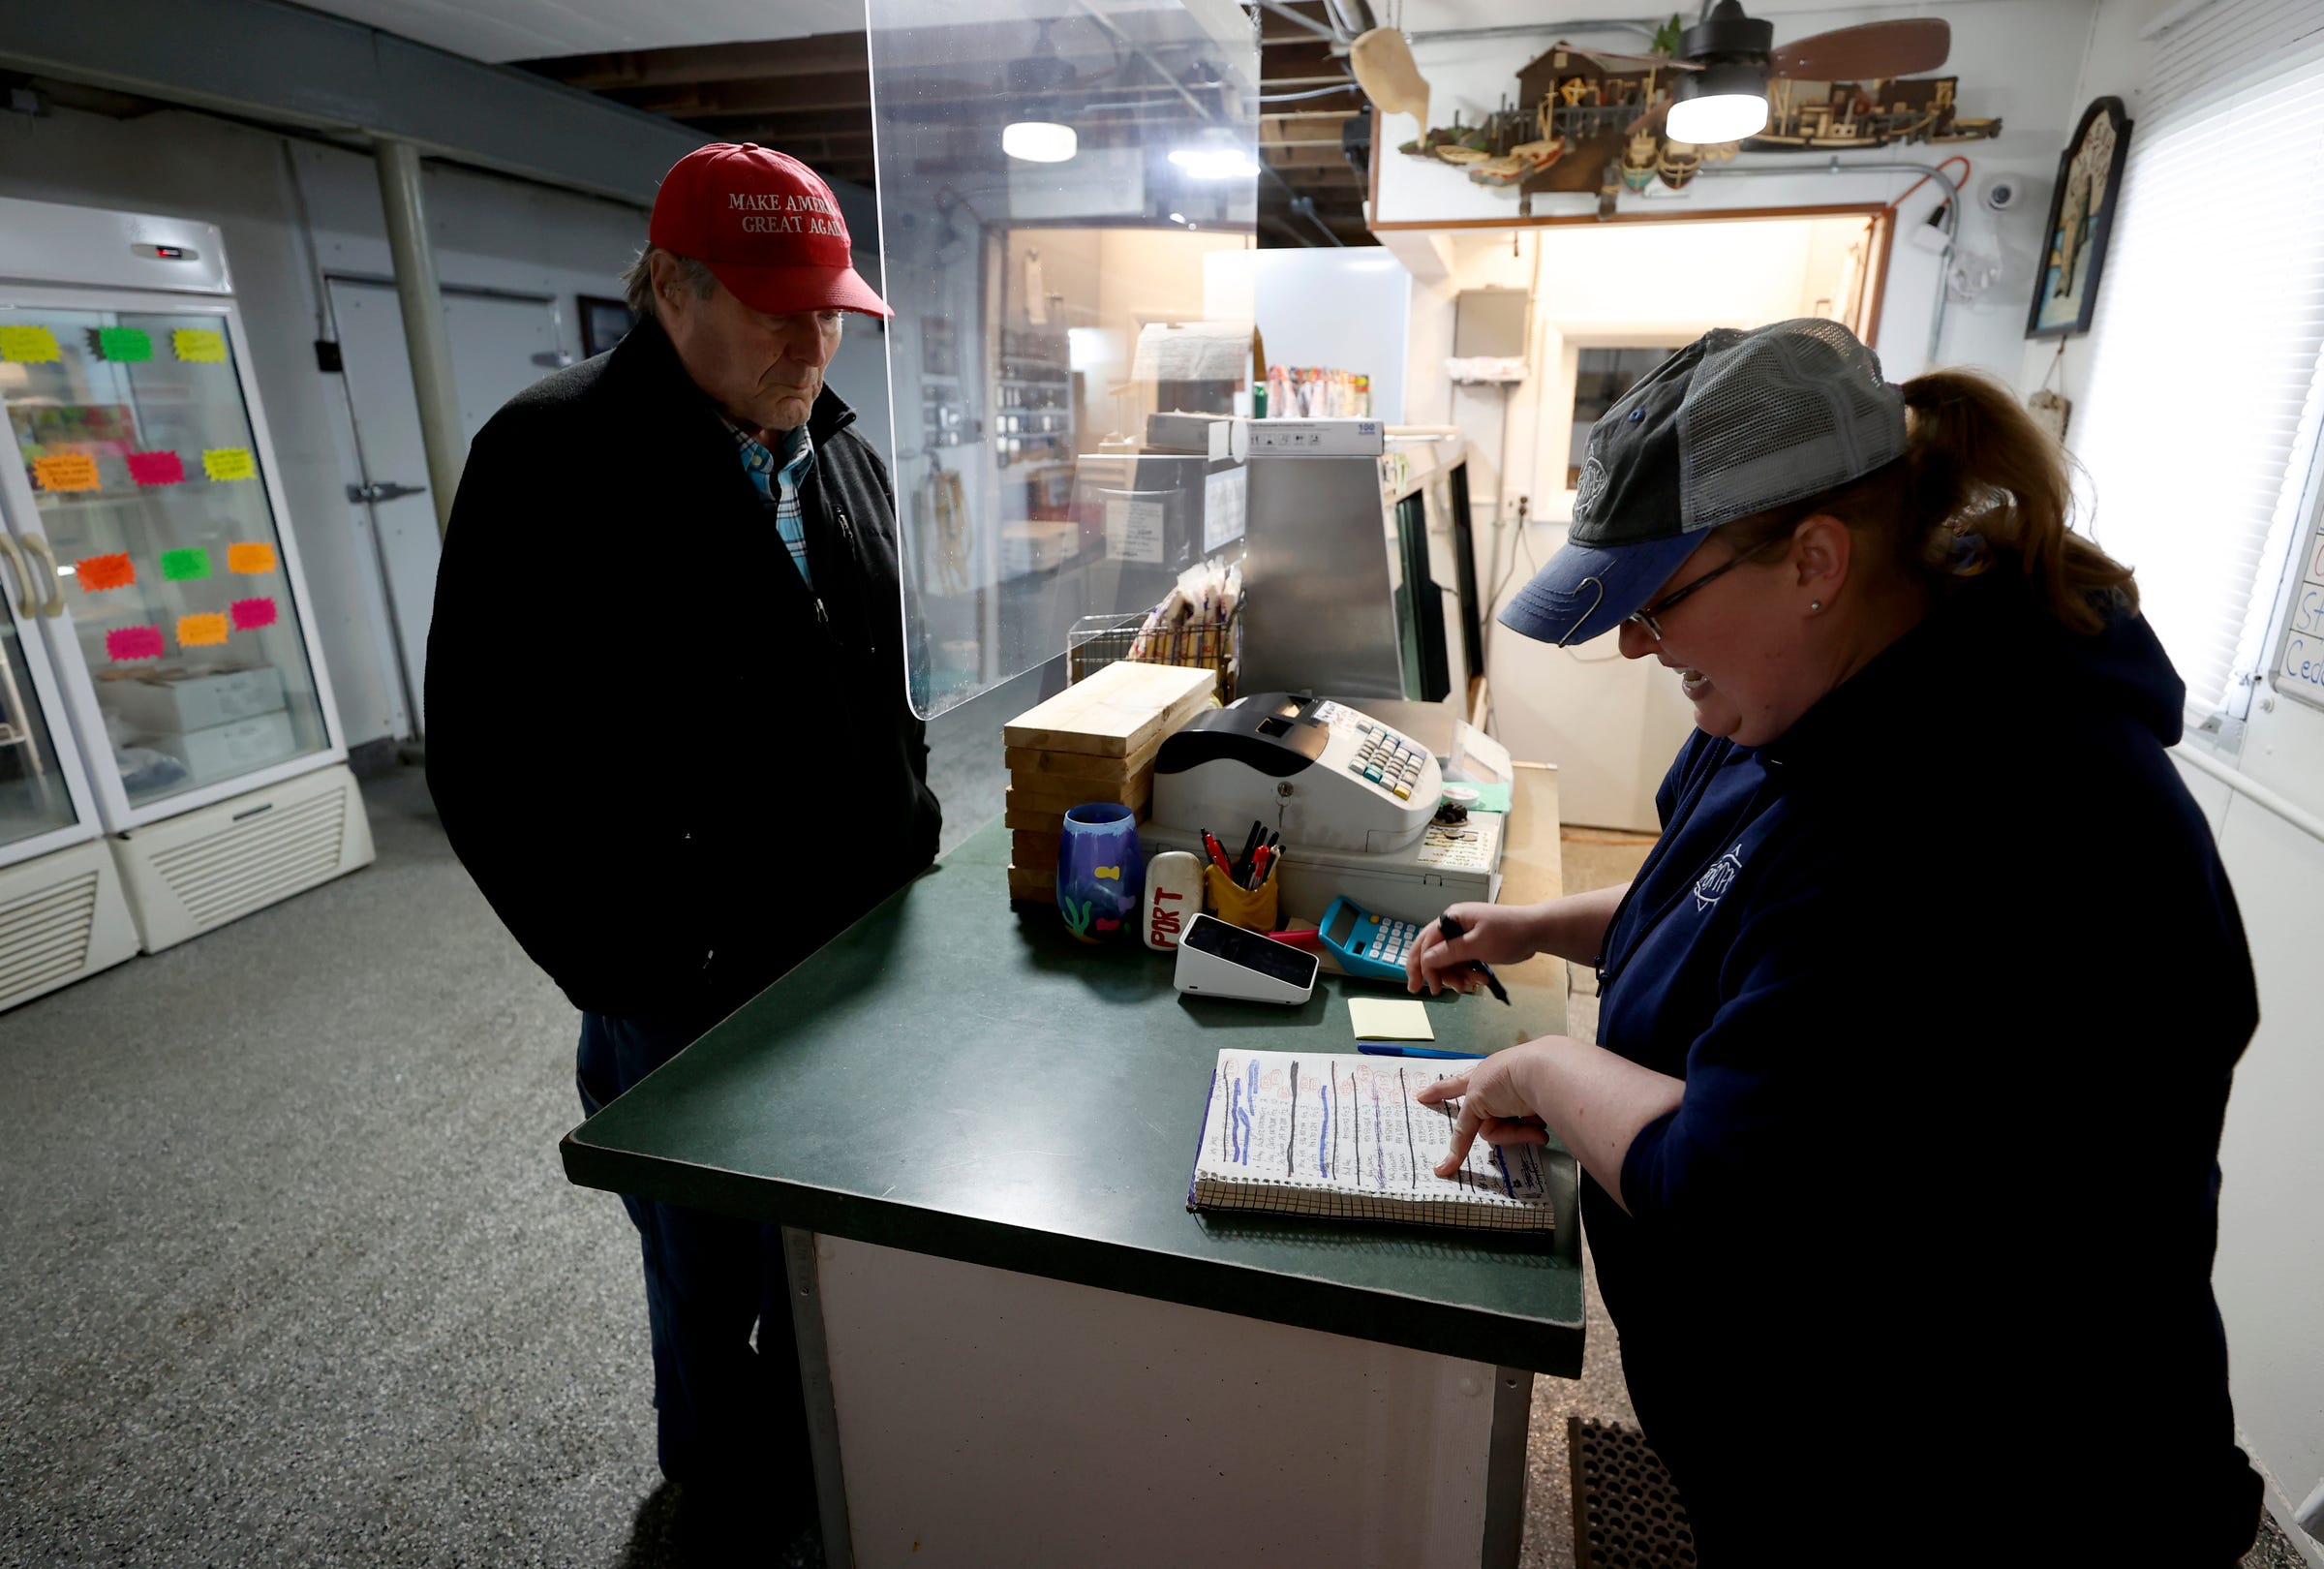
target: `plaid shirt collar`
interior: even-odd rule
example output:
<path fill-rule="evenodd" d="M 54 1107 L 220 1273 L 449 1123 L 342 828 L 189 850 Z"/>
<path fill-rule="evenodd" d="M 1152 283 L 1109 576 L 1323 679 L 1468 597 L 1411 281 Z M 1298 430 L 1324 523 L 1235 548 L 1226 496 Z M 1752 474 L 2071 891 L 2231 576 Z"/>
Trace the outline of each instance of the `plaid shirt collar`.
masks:
<path fill-rule="evenodd" d="M 781 436 L 780 454 L 768 447 L 753 431 L 733 420 L 722 408 L 713 403 L 714 413 L 735 441 L 745 469 L 766 499 L 773 500 L 776 480 L 794 489 L 813 459 L 812 443 L 805 423 Z"/>

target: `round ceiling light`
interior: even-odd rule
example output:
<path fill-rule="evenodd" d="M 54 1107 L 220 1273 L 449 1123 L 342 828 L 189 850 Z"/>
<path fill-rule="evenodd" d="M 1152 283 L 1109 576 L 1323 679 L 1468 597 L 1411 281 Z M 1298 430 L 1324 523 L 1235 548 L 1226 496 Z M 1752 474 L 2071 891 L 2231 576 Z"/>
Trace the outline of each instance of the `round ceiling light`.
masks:
<path fill-rule="evenodd" d="M 1049 121 L 1018 121 L 1005 126 L 1002 135 L 1002 148 L 1009 157 L 1035 163 L 1058 163 L 1074 159 L 1078 150 L 1078 135 L 1072 126 Z"/>

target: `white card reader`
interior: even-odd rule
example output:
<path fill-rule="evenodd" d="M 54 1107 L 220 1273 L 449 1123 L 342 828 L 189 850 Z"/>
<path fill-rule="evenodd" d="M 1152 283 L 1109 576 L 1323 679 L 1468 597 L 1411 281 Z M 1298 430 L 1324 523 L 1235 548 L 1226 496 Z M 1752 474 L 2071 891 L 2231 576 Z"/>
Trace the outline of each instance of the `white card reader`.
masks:
<path fill-rule="evenodd" d="M 1295 1006 L 1308 1000 L 1321 967 L 1315 955 L 1206 914 L 1196 914 L 1180 935 L 1173 983 L 1179 992 Z"/>

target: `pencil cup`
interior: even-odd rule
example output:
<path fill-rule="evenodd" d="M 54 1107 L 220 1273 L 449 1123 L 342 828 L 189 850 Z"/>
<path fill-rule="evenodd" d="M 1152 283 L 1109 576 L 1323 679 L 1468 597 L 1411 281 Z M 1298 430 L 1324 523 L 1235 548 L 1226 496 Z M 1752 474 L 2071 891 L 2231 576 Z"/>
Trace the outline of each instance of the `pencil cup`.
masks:
<path fill-rule="evenodd" d="M 1055 884 L 1058 906 L 1066 925 L 1077 938 L 1093 944 L 1109 940 L 1126 930 L 1139 912 L 1144 883 L 1144 861 L 1137 835 L 1135 812 L 1124 805 L 1102 803 L 1072 808 L 1064 817 Z"/>
<path fill-rule="evenodd" d="M 1266 933 L 1276 929 L 1277 892 L 1274 880 L 1270 876 L 1256 892 L 1238 887 L 1228 875 L 1212 864 L 1204 867 L 1204 881 L 1211 910 L 1221 919 L 1249 930 Z"/>
<path fill-rule="evenodd" d="M 1166 851 L 1155 855 L 1147 865 L 1140 929 L 1147 948 L 1158 951 L 1175 951 L 1186 921 L 1202 908 L 1204 896 L 1203 866 L 1191 852 Z"/>

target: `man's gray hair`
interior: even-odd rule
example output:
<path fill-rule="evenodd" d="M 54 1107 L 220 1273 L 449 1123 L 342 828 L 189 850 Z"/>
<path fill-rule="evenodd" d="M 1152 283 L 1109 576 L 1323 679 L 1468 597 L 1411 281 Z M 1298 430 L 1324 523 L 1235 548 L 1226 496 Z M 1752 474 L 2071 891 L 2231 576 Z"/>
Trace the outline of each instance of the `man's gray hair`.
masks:
<path fill-rule="evenodd" d="M 682 279 L 698 299 L 708 300 L 718 289 L 718 280 L 706 262 L 696 259 L 679 256 L 648 243 L 621 276 L 627 304 L 638 321 L 658 320 L 652 280 L 652 261 L 657 254 L 669 255 L 679 264 Z"/>

